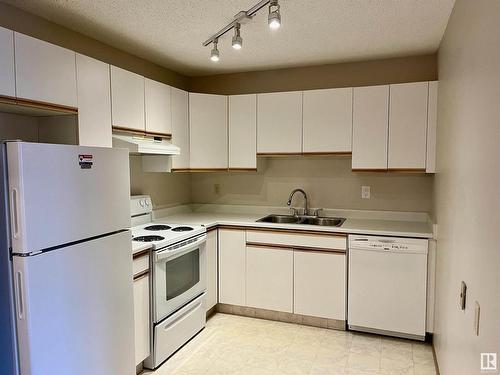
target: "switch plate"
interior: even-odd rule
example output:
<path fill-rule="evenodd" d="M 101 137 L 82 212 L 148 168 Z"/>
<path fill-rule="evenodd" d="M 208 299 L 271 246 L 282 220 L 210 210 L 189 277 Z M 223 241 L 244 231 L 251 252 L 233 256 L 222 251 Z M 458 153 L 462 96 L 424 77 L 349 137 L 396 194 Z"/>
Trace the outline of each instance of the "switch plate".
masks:
<path fill-rule="evenodd" d="M 215 185 L 214 183 L 214 192 L 216 195 L 220 194 L 220 184 L 216 183 Z"/>
<path fill-rule="evenodd" d="M 464 281 L 461 282 L 460 299 L 460 306 L 461 310 L 465 310 L 466 306 L 466 300 L 467 286 Z"/>
<path fill-rule="evenodd" d="M 369 186 L 362 186 L 361 189 L 361 198 L 364 199 L 370 199 L 371 193 L 371 187 Z"/>
<path fill-rule="evenodd" d="M 474 323 L 474 331 L 477 337 L 478 336 L 479 336 L 480 315 L 480 306 L 478 302 L 476 300 L 475 302 L 475 306 Z"/>

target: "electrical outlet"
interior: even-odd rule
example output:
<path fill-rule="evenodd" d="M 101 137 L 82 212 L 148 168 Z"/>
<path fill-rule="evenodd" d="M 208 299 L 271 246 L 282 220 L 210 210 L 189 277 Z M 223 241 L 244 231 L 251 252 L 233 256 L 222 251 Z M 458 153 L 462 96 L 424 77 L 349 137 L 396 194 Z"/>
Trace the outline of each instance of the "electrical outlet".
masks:
<path fill-rule="evenodd" d="M 220 184 L 216 183 L 215 185 L 214 183 L 214 192 L 216 195 L 220 194 Z"/>
<path fill-rule="evenodd" d="M 460 306 L 461 310 L 465 310 L 466 306 L 466 302 L 467 286 L 464 281 L 461 282 L 460 299 Z"/>
<path fill-rule="evenodd" d="M 362 186 L 361 189 L 361 198 L 364 199 L 370 199 L 371 193 L 371 187 L 369 186 Z"/>
<path fill-rule="evenodd" d="M 478 302 L 476 300 L 475 302 L 475 306 L 474 323 L 474 331 L 477 337 L 478 336 L 479 336 L 480 315 L 480 306 Z"/>

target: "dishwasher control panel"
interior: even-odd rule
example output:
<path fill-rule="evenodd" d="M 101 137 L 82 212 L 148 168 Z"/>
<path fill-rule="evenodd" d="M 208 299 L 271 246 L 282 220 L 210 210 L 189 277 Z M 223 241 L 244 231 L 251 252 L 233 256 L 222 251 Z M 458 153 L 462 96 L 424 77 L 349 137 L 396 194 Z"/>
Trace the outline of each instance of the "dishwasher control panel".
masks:
<path fill-rule="evenodd" d="M 426 254 L 428 247 L 428 239 L 420 239 L 396 237 L 368 236 L 351 235 L 349 237 L 349 247 L 364 250 L 387 251 L 394 252 L 417 253 L 421 253 Z"/>

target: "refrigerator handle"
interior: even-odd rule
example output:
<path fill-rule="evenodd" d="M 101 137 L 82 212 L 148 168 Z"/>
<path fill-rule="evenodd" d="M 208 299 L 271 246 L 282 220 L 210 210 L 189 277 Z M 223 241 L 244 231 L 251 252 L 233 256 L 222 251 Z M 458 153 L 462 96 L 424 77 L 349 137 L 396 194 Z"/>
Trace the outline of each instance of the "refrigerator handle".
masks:
<path fill-rule="evenodd" d="M 23 296 L 23 279 L 22 272 L 17 270 L 15 279 L 16 283 L 16 307 L 18 318 L 18 319 L 23 320 L 25 316 L 25 308 Z"/>
<path fill-rule="evenodd" d="M 15 239 L 19 239 L 19 223 L 18 202 L 18 192 L 17 188 L 12 188 L 11 191 L 11 218 L 13 230 L 13 234 L 12 234 Z"/>

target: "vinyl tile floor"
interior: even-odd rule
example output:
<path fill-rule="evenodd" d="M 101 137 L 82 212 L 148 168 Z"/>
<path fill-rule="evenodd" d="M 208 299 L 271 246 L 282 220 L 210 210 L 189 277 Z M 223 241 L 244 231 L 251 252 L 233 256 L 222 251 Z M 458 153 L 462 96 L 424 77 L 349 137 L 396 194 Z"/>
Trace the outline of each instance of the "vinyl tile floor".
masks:
<path fill-rule="evenodd" d="M 304 374 L 315 375 L 433 375 L 437 373 L 435 369 L 432 349 L 430 345 L 413 341 L 396 339 L 375 335 L 325 329 L 217 313 L 207 321 L 207 327 L 155 371 L 142 373 L 152 375 L 224 375 L 228 374 L 247 375 L 300 375 Z"/>

